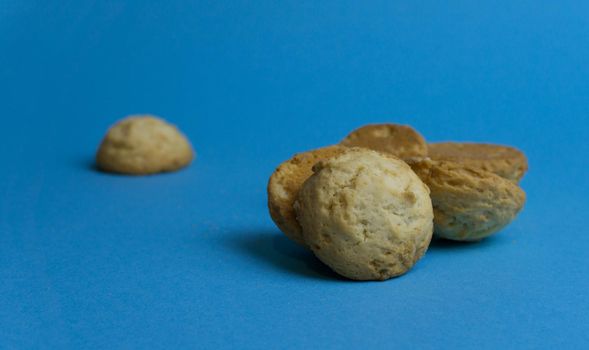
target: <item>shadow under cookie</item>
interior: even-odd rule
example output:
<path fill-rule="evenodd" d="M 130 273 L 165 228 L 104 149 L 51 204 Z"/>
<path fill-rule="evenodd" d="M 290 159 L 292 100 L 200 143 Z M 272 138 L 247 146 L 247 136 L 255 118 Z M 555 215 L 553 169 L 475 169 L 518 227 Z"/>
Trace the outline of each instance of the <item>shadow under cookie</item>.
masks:
<path fill-rule="evenodd" d="M 349 281 L 338 275 L 326 266 L 314 256 L 312 252 L 297 244 L 291 241 L 285 236 L 276 231 L 271 230 L 251 231 L 244 230 L 239 232 L 231 232 L 225 241 L 229 247 L 236 250 L 240 253 L 249 255 L 265 263 L 274 269 L 311 278 L 336 281 Z"/>
<path fill-rule="evenodd" d="M 489 247 L 507 244 L 510 239 L 504 236 L 500 235 L 494 235 L 478 241 L 460 241 L 450 240 L 434 236 L 428 248 L 428 252 L 437 251 L 445 251 L 450 252 L 454 251 L 484 249 L 488 249 Z"/>

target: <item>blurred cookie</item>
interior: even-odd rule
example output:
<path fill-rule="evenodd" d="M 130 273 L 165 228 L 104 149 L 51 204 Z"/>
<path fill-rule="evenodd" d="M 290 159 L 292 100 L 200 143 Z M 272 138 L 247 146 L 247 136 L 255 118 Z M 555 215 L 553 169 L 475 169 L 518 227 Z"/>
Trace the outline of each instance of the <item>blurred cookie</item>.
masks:
<path fill-rule="evenodd" d="M 445 161 L 436 161 L 428 159 L 408 161 L 411 167 L 429 188 L 434 210 L 434 219 L 435 235 L 448 239 L 462 241 L 476 241 L 486 237 L 498 231 L 511 222 L 522 208 L 525 202 L 525 192 L 518 186 L 511 181 L 490 172 L 470 167 L 460 163 Z"/>
<path fill-rule="evenodd" d="M 428 144 L 428 156 L 434 160 L 445 160 L 457 162 L 483 170 L 489 171 L 507 179 L 517 182 L 523 177 L 528 168 L 528 164 L 526 156 L 519 150 L 513 147 L 491 144 L 471 143 L 443 142 L 441 143 L 432 143 Z"/>
<path fill-rule="evenodd" d="M 428 189 L 405 162 L 395 157 L 360 148 L 351 148 L 344 153 L 317 163 L 313 168 L 314 174 L 302 185 L 295 208 L 305 241 L 317 257 L 339 274 L 354 280 L 383 280 L 406 273 L 426 251 L 432 237 L 433 225 L 433 211 Z"/>
<path fill-rule="evenodd" d="M 284 162 L 274 171 L 269 180 L 267 188 L 268 196 L 268 206 L 271 217 L 275 223 L 284 234 L 295 242 L 305 245 L 302 235 L 301 228 L 297 221 L 293 206 L 296 197 L 304 181 L 313 173 L 312 166 L 320 160 L 334 156 L 341 153 L 347 149 L 344 147 L 335 145 L 304 152 L 297 154 L 290 159 Z"/>
<path fill-rule="evenodd" d="M 423 136 L 410 126 L 394 124 L 374 124 L 361 127 L 353 131 L 340 142 L 340 144 L 349 147 L 361 147 L 391 154 L 400 158 L 422 157 L 427 155 L 427 145 Z"/>
<path fill-rule="evenodd" d="M 97 152 L 96 158 L 97 166 L 104 171 L 136 175 L 149 174 L 177 170 L 188 165 L 193 158 L 193 151 L 186 137 L 174 126 L 157 117 L 146 115 L 139 115 L 125 118 L 111 127 L 104 138 Z"/>

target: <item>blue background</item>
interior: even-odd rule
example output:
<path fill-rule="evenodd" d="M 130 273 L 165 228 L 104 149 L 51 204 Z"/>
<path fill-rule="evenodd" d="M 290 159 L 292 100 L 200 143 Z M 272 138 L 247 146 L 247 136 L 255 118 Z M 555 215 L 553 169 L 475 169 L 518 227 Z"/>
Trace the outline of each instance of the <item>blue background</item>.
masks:
<path fill-rule="evenodd" d="M 589 344 L 589 263 L 587 230 L 589 78 L 589 1 L 253 1 L 168 2 L 0 0 L 0 348 L 412 348 L 587 348 Z M 425 257 L 405 276 L 384 282 L 359 283 L 340 279 L 308 252 L 281 236 L 267 214 L 265 185 L 275 167 L 296 152 L 338 142 L 351 130 L 367 122 L 411 123 L 431 141 L 464 140 L 512 144 L 526 151 L 531 167 L 522 184 L 529 197 L 522 215 L 499 234 L 478 244 L 433 243 Z M 119 118 L 132 113 L 155 113 L 178 125 L 191 140 L 199 156 L 188 170 L 143 178 L 101 174 L 93 169 L 93 155 L 107 127 Z"/>

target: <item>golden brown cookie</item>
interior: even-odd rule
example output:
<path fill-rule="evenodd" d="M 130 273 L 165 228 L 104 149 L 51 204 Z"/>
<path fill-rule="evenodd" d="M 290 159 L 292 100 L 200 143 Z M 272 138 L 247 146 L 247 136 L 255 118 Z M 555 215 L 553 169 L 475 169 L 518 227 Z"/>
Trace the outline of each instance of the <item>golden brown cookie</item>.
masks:
<path fill-rule="evenodd" d="M 434 160 L 444 160 L 457 162 L 494 173 L 500 176 L 511 180 L 518 183 L 528 169 L 528 164 L 526 156 L 519 150 L 513 147 L 491 144 L 471 143 L 443 142 L 441 143 L 432 143 L 428 144 L 428 156 Z"/>
<path fill-rule="evenodd" d="M 522 208 L 525 202 L 525 192 L 517 185 L 511 181 L 490 172 L 471 167 L 460 163 L 445 161 L 436 161 L 429 159 L 408 161 L 411 167 L 429 188 L 434 210 L 434 235 L 448 239 L 462 241 L 476 241 L 486 237 L 498 231 L 511 222 Z"/>
<path fill-rule="evenodd" d="M 341 153 L 347 149 L 344 147 L 335 145 L 321 148 L 297 154 L 290 159 L 284 162 L 274 171 L 269 180 L 267 188 L 268 196 L 268 206 L 271 217 L 280 230 L 289 238 L 298 243 L 305 245 L 302 235 L 300 226 L 296 219 L 296 217 L 293 207 L 294 202 L 302 184 L 313 173 L 312 168 L 315 163 L 323 159 L 331 157 Z"/>
<path fill-rule="evenodd" d="M 317 257 L 339 274 L 354 280 L 383 280 L 406 273 L 426 251 L 432 237 L 433 225 L 433 211 L 428 189 L 405 162 L 395 157 L 363 148 L 350 148 L 347 152 L 319 162 L 313 167 L 314 173 L 302 186 L 295 207 L 305 241 Z"/>
<path fill-rule="evenodd" d="M 427 145 L 423 136 L 410 126 L 395 124 L 373 124 L 366 125 L 355 130 L 343 139 L 339 144 L 349 147 L 361 147 L 391 154 L 402 159 L 416 157 L 422 157 L 427 155 Z"/>
<path fill-rule="evenodd" d="M 111 127 L 105 136 L 97 152 L 96 158 L 97 166 L 104 171 L 136 175 L 142 175 L 177 170 L 188 165 L 193 160 L 193 151 L 186 137 L 174 126 L 157 117 L 146 115 L 126 117 Z"/>

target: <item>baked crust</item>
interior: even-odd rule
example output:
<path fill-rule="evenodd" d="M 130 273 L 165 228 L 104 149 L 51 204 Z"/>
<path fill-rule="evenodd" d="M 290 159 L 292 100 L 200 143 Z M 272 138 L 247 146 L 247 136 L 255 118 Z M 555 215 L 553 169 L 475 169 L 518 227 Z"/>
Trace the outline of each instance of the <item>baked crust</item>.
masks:
<path fill-rule="evenodd" d="M 434 160 L 438 160 L 453 161 L 474 167 L 482 170 L 489 171 L 517 183 L 524 175 L 528 168 L 528 162 L 526 157 L 523 152 L 513 147 L 493 144 L 473 143 L 442 142 L 428 144 L 428 156 Z"/>
<path fill-rule="evenodd" d="M 268 206 L 271 217 L 280 230 L 289 238 L 300 244 L 305 245 L 300 226 L 296 219 L 296 215 L 293 206 L 298 193 L 304 181 L 313 174 L 312 167 L 320 160 L 331 157 L 344 152 L 346 148 L 338 145 L 334 145 L 296 154 L 290 159 L 280 164 L 271 176 L 269 180 L 267 188 L 268 198 Z"/>
<path fill-rule="evenodd" d="M 149 115 L 135 115 L 122 119 L 110 128 L 101 143 L 97 152 L 96 159 L 97 166 L 104 171 L 136 175 L 141 175 L 172 171 L 185 167 L 193 160 L 194 153 L 190 144 L 186 138 L 176 127 L 157 117 Z"/>
<path fill-rule="evenodd" d="M 349 147 L 361 147 L 391 154 L 400 158 L 421 157 L 427 155 L 427 145 L 425 140 L 421 134 L 411 127 L 407 125 L 391 124 L 370 124 L 361 127 L 353 131 L 342 140 L 339 144 Z"/>
<path fill-rule="evenodd" d="M 523 207 L 526 198 L 525 193 L 520 187 L 511 181 L 490 172 L 471 167 L 460 163 L 448 161 L 435 161 L 427 158 L 419 160 L 415 159 L 408 161 L 410 166 L 429 188 L 434 210 L 434 219 L 435 235 L 447 239 L 462 241 L 476 241 L 496 233 L 512 221 Z"/>
<path fill-rule="evenodd" d="M 351 148 L 347 152 L 317 163 L 314 167 L 314 174 L 302 185 L 295 207 L 298 220 L 303 230 L 304 239 L 317 257 L 339 274 L 354 280 L 383 280 L 406 273 L 423 256 L 431 240 L 433 228 L 433 211 L 428 189 L 405 162 L 395 157 L 360 148 Z"/>

